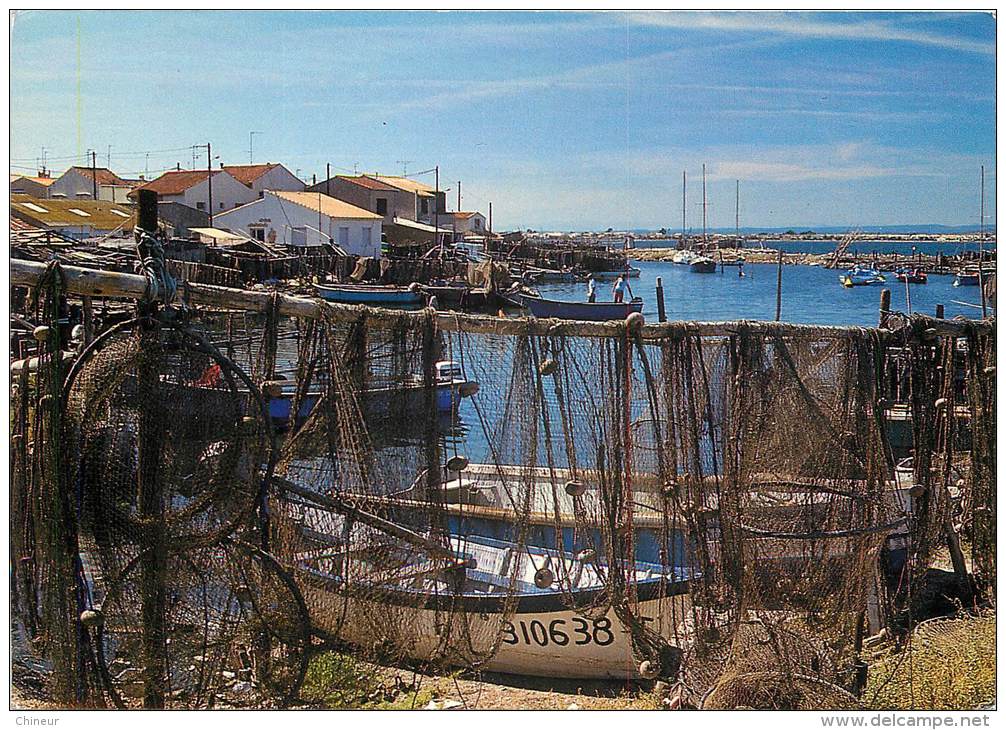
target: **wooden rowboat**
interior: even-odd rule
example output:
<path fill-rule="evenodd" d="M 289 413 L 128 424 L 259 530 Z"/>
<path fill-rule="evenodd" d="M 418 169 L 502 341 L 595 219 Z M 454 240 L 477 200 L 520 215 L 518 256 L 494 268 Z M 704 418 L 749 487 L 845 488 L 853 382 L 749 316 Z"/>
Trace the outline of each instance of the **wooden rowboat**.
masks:
<path fill-rule="evenodd" d="M 569 302 L 542 298 L 524 297 L 523 303 L 535 317 L 573 320 L 602 321 L 624 319 L 633 312 L 641 312 L 643 305 L 643 301 L 637 298 L 630 302 L 615 303 L 611 302 Z"/>

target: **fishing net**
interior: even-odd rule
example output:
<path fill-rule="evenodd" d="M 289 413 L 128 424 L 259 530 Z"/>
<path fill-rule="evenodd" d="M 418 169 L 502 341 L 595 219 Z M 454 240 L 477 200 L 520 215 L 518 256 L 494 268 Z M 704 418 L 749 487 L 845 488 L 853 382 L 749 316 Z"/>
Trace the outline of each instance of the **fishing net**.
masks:
<path fill-rule="evenodd" d="M 601 325 L 410 313 L 332 306 L 309 318 L 285 318 L 274 295 L 260 314 L 200 313 L 181 323 L 133 322 L 105 333 L 76 359 L 56 409 L 43 396 L 62 391 L 54 360 L 15 381 L 12 510 L 18 623 L 62 681 L 67 703 L 188 707 L 273 706 L 294 703 L 313 651 L 332 648 L 366 661 L 547 676 L 674 681 L 696 706 L 849 709 L 864 685 L 863 640 L 868 630 L 916 618 L 912 591 L 938 556 L 967 548 L 980 583 L 994 588 L 994 333 L 977 325 L 960 336 L 939 334 L 921 317 L 891 331 L 735 323 L 714 327 L 678 323 L 643 329 L 638 319 Z M 897 406 L 909 415 L 908 463 L 889 434 Z M 39 511 L 44 504 L 57 504 L 61 528 Z M 54 432 L 59 454 L 32 446 L 44 442 Z"/>

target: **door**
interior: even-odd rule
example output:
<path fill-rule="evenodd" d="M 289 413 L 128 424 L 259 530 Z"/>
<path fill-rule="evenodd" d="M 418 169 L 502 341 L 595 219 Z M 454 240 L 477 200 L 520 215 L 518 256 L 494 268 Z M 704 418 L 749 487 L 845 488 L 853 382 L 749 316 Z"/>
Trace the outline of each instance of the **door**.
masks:
<path fill-rule="evenodd" d="M 349 245 L 349 227 L 339 227 L 338 234 L 338 242 L 339 246 L 346 250 Z"/>
<path fill-rule="evenodd" d="M 364 252 L 369 252 L 371 247 L 371 243 L 372 227 L 362 227 L 361 244 Z"/>

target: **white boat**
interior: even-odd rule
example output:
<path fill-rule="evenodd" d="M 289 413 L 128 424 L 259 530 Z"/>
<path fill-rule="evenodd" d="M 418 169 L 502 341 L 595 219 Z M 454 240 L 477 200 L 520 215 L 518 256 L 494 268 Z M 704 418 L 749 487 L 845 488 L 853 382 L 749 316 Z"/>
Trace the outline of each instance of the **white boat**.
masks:
<path fill-rule="evenodd" d="M 620 276 L 630 278 L 638 278 L 642 271 L 638 268 L 628 266 L 624 269 L 588 272 L 590 276 L 598 280 L 612 280 L 616 279 Z"/>
<path fill-rule="evenodd" d="M 599 617 L 590 605 L 604 599 L 606 569 L 593 563 L 589 550 L 574 556 L 541 547 L 525 546 L 474 536 L 450 536 L 450 546 L 456 561 L 416 556 L 416 549 L 387 541 L 377 548 L 373 532 L 364 538 L 369 550 L 347 553 L 330 545 L 296 555 L 295 574 L 309 606 L 337 605 L 343 610 L 311 613 L 317 630 L 349 643 L 368 646 L 399 629 L 393 643 L 408 657 L 422 661 L 437 656 L 448 633 L 487 655 L 498 634 L 501 639 L 498 650 L 481 666 L 482 670 L 533 676 L 604 679 L 638 679 L 640 662 L 635 658 L 629 632 L 612 609 Z M 679 623 L 688 613 L 688 581 L 681 569 L 666 575 L 661 565 L 637 563 L 628 578 L 636 587 L 636 614 L 654 631 L 666 637 L 673 636 L 672 615 Z M 473 659 L 460 647 L 456 659 L 461 665 Z M 680 647 L 672 652 L 669 665 L 680 659 Z"/>
<path fill-rule="evenodd" d="M 687 250 L 682 250 L 675 253 L 671 260 L 672 264 L 683 265 L 689 265 L 696 259 L 701 257 L 701 255 L 693 251 L 685 249 Z"/>

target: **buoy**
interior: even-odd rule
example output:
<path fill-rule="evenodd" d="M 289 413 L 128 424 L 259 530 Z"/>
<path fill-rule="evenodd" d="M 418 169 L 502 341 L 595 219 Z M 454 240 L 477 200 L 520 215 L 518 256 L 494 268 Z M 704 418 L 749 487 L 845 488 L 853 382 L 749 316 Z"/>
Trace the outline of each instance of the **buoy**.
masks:
<path fill-rule="evenodd" d="M 540 589 L 547 589 L 554 583 L 554 575 L 550 568 L 544 567 L 537 570 L 534 577 L 534 584 Z"/>
<path fill-rule="evenodd" d="M 639 673 L 642 678 L 647 679 L 655 679 L 659 674 L 659 665 L 655 662 L 649 660 L 645 660 L 639 664 Z"/>
<path fill-rule="evenodd" d="M 462 455 L 455 455 L 447 460 L 446 465 L 447 470 L 451 472 L 460 472 L 467 468 L 469 464 L 468 458 Z"/>
<path fill-rule="evenodd" d="M 645 322 L 644 316 L 639 312 L 632 312 L 627 316 L 626 321 L 628 329 L 632 332 L 637 332 L 641 329 Z"/>
<path fill-rule="evenodd" d="M 553 374 L 557 369 L 558 365 L 557 361 L 552 358 L 548 358 L 541 362 L 539 369 L 540 375 L 547 376 Z"/>
<path fill-rule="evenodd" d="M 940 398 L 935 401 L 934 406 L 938 409 L 945 408 L 948 402 L 947 398 Z"/>
<path fill-rule="evenodd" d="M 89 609 L 82 611 L 79 618 L 82 625 L 87 628 L 99 627 L 103 625 L 104 621 L 103 615 L 100 611 Z"/>
<path fill-rule="evenodd" d="M 564 489 L 567 494 L 572 497 L 580 497 L 585 493 L 586 487 L 583 483 L 575 480 L 571 480 L 566 482 Z"/>
<path fill-rule="evenodd" d="M 41 325 L 36 327 L 35 327 L 32 334 L 34 339 L 39 342 L 45 342 L 49 335 L 50 330 L 49 326 Z"/>
<path fill-rule="evenodd" d="M 927 491 L 927 487 L 923 484 L 913 484 L 909 491 L 910 495 L 914 498 L 920 497 Z"/>

